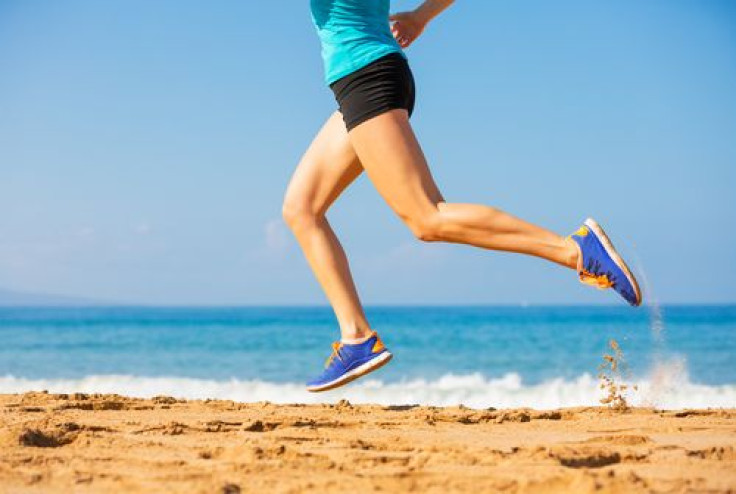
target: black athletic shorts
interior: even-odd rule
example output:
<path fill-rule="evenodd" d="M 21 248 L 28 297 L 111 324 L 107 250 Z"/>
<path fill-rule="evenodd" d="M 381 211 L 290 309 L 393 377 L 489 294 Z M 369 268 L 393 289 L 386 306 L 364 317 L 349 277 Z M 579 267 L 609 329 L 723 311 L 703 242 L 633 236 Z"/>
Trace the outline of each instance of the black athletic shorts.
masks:
<path fill-rule="evenodd" d="M 410 117 L 413 112 L 415 100 L 415 86 L 412 73 L 405 57 L 398 53 L 392 53 L 376 60 L 364 67 L 336 81 L 330 85 L 337 101 L 348 131 L 369 119 L 393 109 L 406 109 Z"/>

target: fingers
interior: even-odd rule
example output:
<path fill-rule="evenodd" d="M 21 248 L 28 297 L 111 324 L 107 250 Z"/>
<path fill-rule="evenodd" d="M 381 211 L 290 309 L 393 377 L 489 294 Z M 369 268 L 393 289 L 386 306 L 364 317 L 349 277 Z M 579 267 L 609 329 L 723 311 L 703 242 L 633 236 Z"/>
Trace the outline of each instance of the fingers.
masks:
<path fill-rule="evenodd" d="M 422 31 L 423 26 L 417 26 L 417 19 L 409 12 L 400 12 L 389 15 L 389 19 L 391 23 L 391 30 L 392 34 L 398 43 L 402 48 L 406 48 L 413 43 Z"/>
<path fill-rule="evenodd" d="M 402 48 L 406 48 L 412 43 L 416 36 L 412 33 L 410 29 L 405 26 L 400 22 L 397 22 L 392 25 L 391 30 L 394 37 L 399 44 Z"/>
<path fill-rule="evenodd" d="M 396 38 L 396 39 L 398 43 L 401 48 L 406 48 L 411 44 L 413 40 L 410 38 L 401 36 L 403 37 L 401 37 Z"/>
<path fill-rule="evenodd" d="M 396 31 L 395 32 L 394 30 L 393 35 L 395 39 L 403 49 L 406 45 L 407 40 L 406 36 L 403 35 Z"/>

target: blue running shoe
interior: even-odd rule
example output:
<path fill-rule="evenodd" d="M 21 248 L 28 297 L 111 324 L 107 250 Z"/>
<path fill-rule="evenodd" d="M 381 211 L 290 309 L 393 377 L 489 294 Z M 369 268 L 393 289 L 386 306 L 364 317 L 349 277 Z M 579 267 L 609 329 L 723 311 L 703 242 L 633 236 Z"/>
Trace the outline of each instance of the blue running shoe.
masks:
<path fill-rule="evenodd" d="M 365 342 L 357 344 L 346 344 L 339 342 L 333 342 L 333 352 L 326 361 L 325 368 L 321 375 L 307 383 L 307 390 L 313 392 L 326 391 L 346 384 L 383 366 L 391 360 L 392 355 L 386 348 L 377 334 L 373 332 Z"/>
<path fill-rule="evenodd" d="M 580 229 L 570 236 L 578 244 L 580 251 L 580 257 L 578 263 L 578 271 L 581 282 L 603 289 L 612 288 L 632 306 L 639 306 L 643 300 L 637 281 L 614 247 L 610 240 L 598 223 L 589 217 Z"/>

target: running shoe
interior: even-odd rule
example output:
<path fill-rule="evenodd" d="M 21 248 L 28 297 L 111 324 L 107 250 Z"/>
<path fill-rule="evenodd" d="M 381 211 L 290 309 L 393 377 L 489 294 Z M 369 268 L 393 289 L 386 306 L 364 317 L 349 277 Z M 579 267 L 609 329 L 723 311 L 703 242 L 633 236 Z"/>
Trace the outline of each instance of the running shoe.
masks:
<path fill-rule="evenodd" d="M 332 346 L 333 351 L 326 362 L 324 371 L 317 378 L 307 382 L 307 390 L 313 392 L 326 391 L 346 384 L 383 366 L 391 360 L 392 355 L 386 348 L 375 331 L 366 341 L 358 344 L 347 344 L 335 341 Z"/>
<path fill-rule="evenodd" d="M 636 280 L 630 270 L 615 249 L 609 238 L 595 220 L 588 218 L 580 228 L 570 237 L 578 244 L 580 251 L 580 257 L 578 263 L 578 271 L 581 282 L 602 289 L 612 288 L 632 306 L 639 306 L 642 301 L 642 296 Z"/>

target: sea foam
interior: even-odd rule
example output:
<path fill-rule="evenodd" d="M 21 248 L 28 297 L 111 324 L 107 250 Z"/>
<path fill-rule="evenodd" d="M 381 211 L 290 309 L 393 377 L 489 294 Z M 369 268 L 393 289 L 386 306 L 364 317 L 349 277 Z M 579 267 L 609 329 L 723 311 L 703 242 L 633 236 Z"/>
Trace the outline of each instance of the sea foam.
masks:
<path fill-rule="evenodd" d="M 179 377 L 150 377 L 126 375 L 95 375 L 77 379 L 32 379 L 10 376 L 0 377 L 0 393 L 17 393 L 46 390 L 53 393 L 114 393 L 138 397 L 166 395 L 190 399 L 224 399 L 246 402 L 268 401 L 276 403 L 331 403 L 344 398 L 354 403 L 372 403 L 384 405 L 415 404 L 441 406 L 463 405 L 473 408 L 499 408 L 528 407 L 538 409 L 598 405 L 603 394 L 593 376 L 584 374 L 574 379 L 553 378 L 539 384 L 525 384 L 518 374 L 510 373 L 500 378 L 487 378 L 480 374 L 457 375 L 449 374 L 435 380 L 411 380 L 388 383 L 373 379 L 367 379 L 344 388 L 320 394 L 308 393 L 301 383 L 280 383 L 255 380 L 213 380 Z M 674 364 L 679 377 L 664 387 L 661 381 L 670 371 L 660 368 L 651 378 L 632 382 L 638 386 L 637 392 L 632 390 L 627 398 L 630 404 L 668 409 L 695 408 L 725 408 L 736 407 L 736 384 L 713 385 L 690 383 L 679 364 Z"/>

